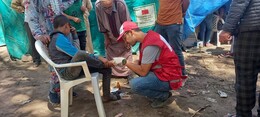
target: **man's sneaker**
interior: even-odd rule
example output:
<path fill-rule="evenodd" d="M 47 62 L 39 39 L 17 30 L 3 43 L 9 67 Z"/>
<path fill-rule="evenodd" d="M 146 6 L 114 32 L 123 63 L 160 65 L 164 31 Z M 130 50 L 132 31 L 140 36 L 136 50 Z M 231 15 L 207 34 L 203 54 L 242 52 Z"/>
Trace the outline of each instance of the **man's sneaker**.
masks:
<path fill-rule="evenodd" d="M 172 103 L 173 100 L 170 99 L 172 95 L 171 91 L 170 93 L 169 91 L 169 95 L 167 99 L 162 101 L 160 100 L 156 100 L 151 103 L 151 106 L 154 108 L 161 108 Z"/>
<path fill-rule="evenodd" d="M 53 105 L 59 105 L 60 103 L 60 95 L 59 97 L 58 93 L 55 93 L 49 92 L 49 97 L 48 95 L 49 102 Z"/>
<path fill-rule="evenodd" d="M 153 102 L 157 99 L 145 97 L 147 98 L 149 102 Z"/>

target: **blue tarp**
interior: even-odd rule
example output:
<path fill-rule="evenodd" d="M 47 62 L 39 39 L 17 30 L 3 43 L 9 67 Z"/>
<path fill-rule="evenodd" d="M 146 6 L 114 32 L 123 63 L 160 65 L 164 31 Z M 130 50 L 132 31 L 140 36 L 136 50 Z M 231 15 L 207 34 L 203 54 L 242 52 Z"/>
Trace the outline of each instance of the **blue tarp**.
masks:
<path fill-rule="evenodd" d="M 196 25 L 197 26 L 198 26 L 208 14 L 212 13 L 218 9 L 222 6 L 227 2 L 230 0 L 190 0 L 190 5 L 186 13 L 184 25 L 183 39 L 186 39 L 191 33 L 195 32 Z"/>

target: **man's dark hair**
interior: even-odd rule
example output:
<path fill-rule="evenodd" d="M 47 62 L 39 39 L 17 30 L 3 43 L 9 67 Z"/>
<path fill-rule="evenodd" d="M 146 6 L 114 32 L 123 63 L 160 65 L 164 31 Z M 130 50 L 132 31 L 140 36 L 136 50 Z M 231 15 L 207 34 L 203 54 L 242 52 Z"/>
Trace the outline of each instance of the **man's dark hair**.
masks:
<path fill-rule="evenodd" d="M 55 17 L 54 20 L 53 24 L 55 29 L 59 27 L 61 27 L 65 25 L 67 23 L 69 23 L 69 19 L 65 16 L 63 15 L 59 15 Z"/>

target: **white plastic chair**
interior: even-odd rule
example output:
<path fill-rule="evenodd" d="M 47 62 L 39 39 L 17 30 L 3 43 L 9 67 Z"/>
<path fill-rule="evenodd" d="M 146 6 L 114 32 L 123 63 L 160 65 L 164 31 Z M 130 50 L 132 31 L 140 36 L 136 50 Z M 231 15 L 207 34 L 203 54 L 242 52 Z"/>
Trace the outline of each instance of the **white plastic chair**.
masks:
<path fill-rule="evenodd" d="M 84 62 L 78 62 L 62 64 L 55 64 L 49 57 L 48 51 L 46 46 L 39 40 L 38 39 L 35 43 L 35 45 L 36 49 L 43 59 L 47 61 L 47 63 L 53 67 L 59 79 L 60 85 L 61 103 L 61 117 L 68 117 L 69 113 L 68 108 L 69 110 L 69 104 L 72 105 L 72 94 L 73 86 L 80 84 L 87 81 L 91 81 L 93 86 L 94 94 L 95 99 L 98 112 L 98 113 L 100 117 L 104 117 L 106 116 L 101 98 L 100 93 L 98 82 L 99 79 L 102 78 L 102 74 L 96 73 L 92 73 L 91 75 L 87 66 L 87 63 L 83 61 Z M 75 80 L 71 80 L 69 81 L 61 78 L 59 74 L 56 69 L 57 68 L 71 67 L 75 67 L 76 66 L 82 66 L 85 76 L 81 78 Z"/>

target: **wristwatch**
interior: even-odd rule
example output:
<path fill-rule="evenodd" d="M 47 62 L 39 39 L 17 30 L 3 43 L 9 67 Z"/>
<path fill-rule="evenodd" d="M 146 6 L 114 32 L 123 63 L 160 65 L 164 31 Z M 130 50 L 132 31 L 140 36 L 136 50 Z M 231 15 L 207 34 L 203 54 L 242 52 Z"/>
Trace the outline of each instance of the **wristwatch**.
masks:
<path fill-rule="evenodd" d="M 122 60 L 122 65 L 125 65 L 127 62 L 127 60 L 125 59 Z"/>

